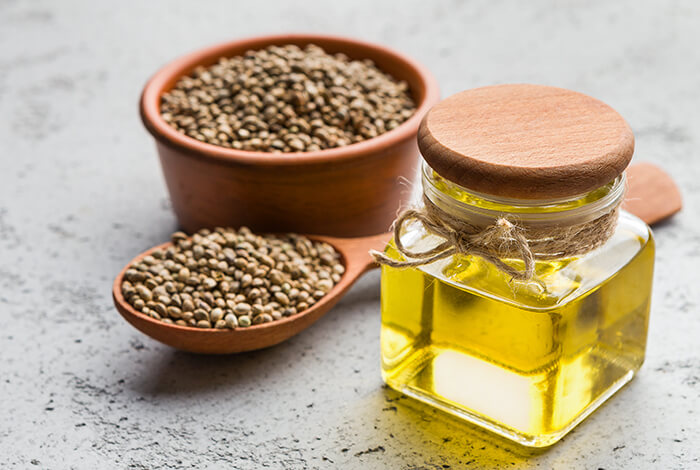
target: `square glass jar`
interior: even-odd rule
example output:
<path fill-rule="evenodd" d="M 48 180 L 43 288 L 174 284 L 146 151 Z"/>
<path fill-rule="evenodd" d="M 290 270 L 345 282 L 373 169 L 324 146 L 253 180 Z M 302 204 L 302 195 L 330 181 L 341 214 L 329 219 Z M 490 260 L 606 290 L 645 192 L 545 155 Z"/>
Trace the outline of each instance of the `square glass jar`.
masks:
<path fill-rule="evenodd" d="M 543 447 L 555 443 L 631 379 L 644 362 L 654 261 L 654 242 L 648 226 L 633 215 L 621 211 L 613 234 L 603 245 L 581 256 L 536 261 L 536 276 L 530 281 L 516 281 L 479 256 L 455 255 L 427 265 L 408 268 L 383 267 L 381 286 L 382 327 L 381 332 L 382 377 L 390 387 L 526 446 Z M 607 185 L 578 197 L 560 200 L 534 201 L 501 200 L 474 193 L 442 178 L 425 164 L 423 171 L 424 194 L 444 209 L 468 217 L 508 213 L 521 219 L 536 218 L 582 217 L 603 213 L 618 205 L 624 191 L 624 176 Z M 408 250 L 422 251 L 440 242 L 418 222 L 406 225 L 400 238 Z M 396 259 L 403 259 L 392 240 L 385 253 Z M 517 268 L 523 261 L 505 260 Z"/>

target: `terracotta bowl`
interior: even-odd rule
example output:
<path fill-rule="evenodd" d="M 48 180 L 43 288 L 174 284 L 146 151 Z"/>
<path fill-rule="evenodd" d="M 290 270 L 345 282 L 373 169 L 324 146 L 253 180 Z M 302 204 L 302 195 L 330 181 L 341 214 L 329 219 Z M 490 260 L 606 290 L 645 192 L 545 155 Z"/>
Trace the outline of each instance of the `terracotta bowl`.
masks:
<path fill-rule="evenodd" d="M 401 202 L 409 200 L 411 189 L 400 183 L 402 177 L 413 180 L 418 158 L 416 135 L 421 118 L 439 98 L 438 86 L 431 73 L 413 60 L 385 47 L 351 39 L 322 35 L 305 34 L 265 36 L 238 40 L 209 47 L 179 58 L 159 70 L 147 83 L 141 96 L 140 111 L 144 125 L 154 137 L 173 207 L 181 226 L 190 233 L 204 227 L 245 225 L 258 232 L 287 232 L 349 236 L 361 236 L 387 231 Z M 330 53 L 341 52 L 354 59 L 371 59 L 384 71 L 408 83 L 413 97 L 418 105 L 416 114 L 395 129 L 375 138 L 340 148 L 304 153 L 280 154 L 234 150 L 200 142 L 176 131 L 161 118 L 159 107 L 161 95 L 173 87 L 179 78 L 190 73 L 196 66 L 213 64 L 222 56 L 230 57 L 271 45 L 295 44 L 300 46 L 315 43 Z"/>

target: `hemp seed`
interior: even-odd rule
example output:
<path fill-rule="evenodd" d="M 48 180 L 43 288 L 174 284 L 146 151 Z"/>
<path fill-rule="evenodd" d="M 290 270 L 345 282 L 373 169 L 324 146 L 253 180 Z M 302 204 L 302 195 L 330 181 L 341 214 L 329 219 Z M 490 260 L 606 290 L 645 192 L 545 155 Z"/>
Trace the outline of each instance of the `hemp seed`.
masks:
<path fill-rule="evenodd" d="M 383 72 L 370 60 L 352 60 L 343 54 L 330 54 L 312 43 L 302 48 L 294 45 L 270 46 L 262 50 L 250 51 L 241 56 L 219 59 L 218 63 L 208 67 L 198 67 L 188 76 L 183 77 L 161 98 L 160 111 L 164 120 L 181 133 L 198 140 L 222 147 L 244 150 L 279 153 L 316 151 L 344 146 L 376 137 L 395 128 L 414 114 L 416 106 L 408 91 L 408 85 Z M 203 247 L 192 250 L 196 260 L 203 256 Z M 177 242 L 188 240 L 182 232 L 177 232 Z M 156 265 L 157 255 L 152 255 L 146 264 Z M 137 282 L 140 275 L 134 274 L 127 280 Z"/>
<path fill-rule="evenodd" d="M 203 228 L 189 239 L 180 231 L 172 235 L 173 245 L 163 250 L 156 250 L 127 269 L 121 288 L 125 299 L 138 311 L 164 323 L 201 328 L 230 329 L 243 328 L 275 321 L 304 311 L 327 293 L 335 284 L 333 277 L 344 271 L 339 254 L 328 244 L 312 241 L 300 235 L 256 235 L 243 226 L 240 230 L 218 228 L 212 231 Z"/>

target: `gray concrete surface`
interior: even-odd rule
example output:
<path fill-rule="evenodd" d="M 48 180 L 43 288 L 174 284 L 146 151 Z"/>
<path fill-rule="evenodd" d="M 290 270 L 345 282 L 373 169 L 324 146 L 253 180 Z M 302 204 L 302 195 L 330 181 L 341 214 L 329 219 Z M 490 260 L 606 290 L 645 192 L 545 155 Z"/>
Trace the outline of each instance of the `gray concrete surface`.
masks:
<path fill-rule="evenodd" d="M 451 468 L 700 469 L 700 291 L 697 270 L 700 259 L 700 162 L 697 155 L 700 144 L 700 6 L 698 2 L 586 1 L 376 1 L 126 2 L 0 0 L 0 383 L 0 468 L 68 469 L 272 468 L 443 469 Z M 683 187 L 686 207 L 682 215 L 656 229 L 658 260 L 647 361 L 638 378 L 550 451 L 530 455 L 383 388 L 379 373 L 378 273 L 367 274 L 333 312 L 301 336 L 273 349 L 231 357 L 200 357 L 176 352 L 141 335 L 120 318 L 110 302 L 111 279 L 134 254 L 162 241 L 176 227 L 151 140 L 138 120 L 136 105 L 142 83 L 162 64 L 184 52 L 233 37 L 280 31 L 321 31 L 355 36 L 390 45 L 415 57 L 434 71 L 446 95 L 466 88 L 500 82 L 536 82 L 573 88 L 603 99 L 622 112 L 637 133 L 636 159 L 661 163 Z"/>

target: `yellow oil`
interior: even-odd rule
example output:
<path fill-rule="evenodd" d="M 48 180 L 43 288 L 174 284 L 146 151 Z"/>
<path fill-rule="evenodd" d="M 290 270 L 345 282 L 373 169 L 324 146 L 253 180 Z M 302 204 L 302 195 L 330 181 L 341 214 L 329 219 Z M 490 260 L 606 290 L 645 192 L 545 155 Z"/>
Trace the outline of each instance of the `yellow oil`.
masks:
<path fill-rule="evenodd" d="M 624 212 L 614 236 L 602 247 L 580 258 L 537 263 L 536 282 L 515 282 L 482 259 L 470 256 L 458 256 L 419 268 L 383 268 L 381 302 L 382 315 L 381 348 L 383 379 L 393 388 L 526 445 L 542 447 L 554 443 L 630 379 L 642 364 L 645 352 L 655 246 L 646 225 Z M 431 244 L 431 237 L 416 226 L 408 229 L 401 239 L 410 250 Z M 386 252 L 399 259 L 399 255 L 390 242 Z"/>
<path fill-rule="evenodd" d="M 535 204 L 515 205 L 506 201 L 499 201 L 487 196 L 480 196 L 444 178 L 425 164 L 423 168 L 426 178 L 435 189 L 457 201 L 481 208 L 514 214 L 521 213 L 542 213 L 559 212 L 585 206 L 606 197 L 619 183 L 622 176 L 601 187 L 577 197 L 558 200 L 551 200 L 546 203 L 539 201 Z"/>

